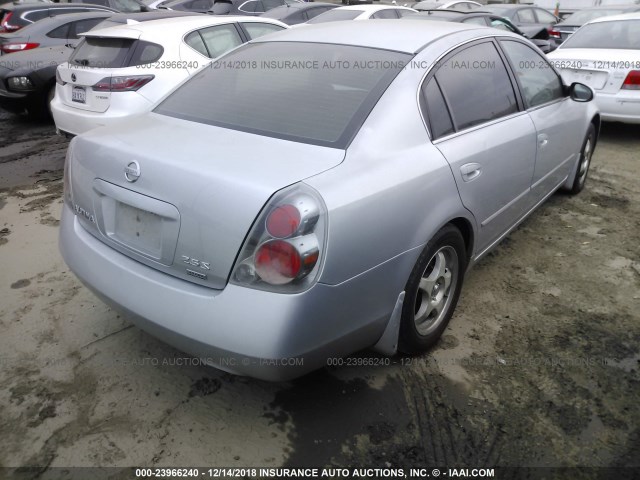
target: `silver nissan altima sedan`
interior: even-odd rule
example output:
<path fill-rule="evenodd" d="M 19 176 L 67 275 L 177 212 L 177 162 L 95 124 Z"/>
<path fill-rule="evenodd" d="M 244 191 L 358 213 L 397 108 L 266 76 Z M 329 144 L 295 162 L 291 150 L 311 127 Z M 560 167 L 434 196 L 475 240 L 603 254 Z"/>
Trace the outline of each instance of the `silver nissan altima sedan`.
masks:
<path fill-rule="evenodd" d="M 222 370 L 269 380 L 289 380 L 366 347 L 388 355 L 421 352 L 437 341 L 453 315 L 466 271 L 558 188 L 577 194 L 584 186 L 601 123 L 590 88 L 580 84 L 564 85 L 557 72 L 528 40 L 502 31 L 453 23 L 376 20 L 328 23 L 271 35 L 237 48 L 178 87 L 145 116 L 84 134 L 71 141 L 67 157 L 60 249 L 69 267 L 88 287 L 146 331 Z"/>

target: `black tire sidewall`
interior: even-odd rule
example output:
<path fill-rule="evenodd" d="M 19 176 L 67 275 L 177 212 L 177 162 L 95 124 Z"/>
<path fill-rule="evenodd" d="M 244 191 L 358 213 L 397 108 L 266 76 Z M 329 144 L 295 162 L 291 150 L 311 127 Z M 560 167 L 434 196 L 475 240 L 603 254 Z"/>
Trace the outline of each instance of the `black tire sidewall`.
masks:
<path fill-rule="evenodd" d="M 424 248 L 415 264 L 405 287 L 405 295 L 400 326 L 398 349 L 403 353 L 412 354 L 421 352 L 435 344 L 446 328 L 458 302 L 468 261 L 467 258 L 464 240 L 459 230 L 454 225 L 446 225 L 434 235 Z M 458 267 L 457 280 L 448 309 L 441 323 L 435 331 L 428 335 L 419 335 L 414 322 L 414 300 L 417 294 L 420 280 L 429 262 L 438 250 L 445 246 L 451 246 L 458 256 Z"/>
<path fill-rule="evenodd" d="M 570 194 L 577 194 L 581 192 L 584 188 L 587 181 L 595 147 L 595 133 L 596 133 L 594 125 L 591 123 L 588 129 L 584 139 L 578 160 L 577 165 L 576 172 L 573 184 L 570 190 Z M 587 143 L 590 138 L 591 140 L 591 158 L 588 165 L 586 174 L 584 182 L 580 184 L 579 178 L 580 163 L 581 165 L 584 155 L 584 151 Z"/>

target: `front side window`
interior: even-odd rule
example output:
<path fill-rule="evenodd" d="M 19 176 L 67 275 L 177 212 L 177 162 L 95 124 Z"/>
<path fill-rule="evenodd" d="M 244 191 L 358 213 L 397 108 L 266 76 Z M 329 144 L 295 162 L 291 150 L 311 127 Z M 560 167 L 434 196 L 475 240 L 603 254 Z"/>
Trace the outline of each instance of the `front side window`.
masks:
<path fill-rule="evenodd" d="M 552 24 L 556 24 L 557 20 L 555 16 L 550 13 L 546 11 L 541 9 L 536 9 L 536 13 L 538 20 L 539 23 Z"/>
<path fill-rule="evenodd" d="M 315 17 L 307 22 L 309 24 L 322 23 L 327 22 L 347 20 L 351 20 L 355 18 L 364 12 L 363 10 L 343 10 L 339 9 L 333 9 Z"/>
<path fill-rule="evenodd" d="M 518 11 L 516 17 L 519 23 L 528 24 L 536 23 L 534 12 L 532 9 L 525 9 Z"/>
<path fill-rule="evenodd" d="M 342 45 L 313 43 L 265 42 L 245 45 L 200 72 L 176 90 L 153 111 L 158 113 L 190 121 L 299 142 L 345 149 L 392 80 L 407 65 L 411 55 L 378 49 Z M 246 68 L 232 68 L 236 65 L 246 65 Z"/>
<path fill-rule="evenodd" d="M 517 112 L 518 108 L 514 90 L 505 66 L 494 45 L 490 42 L 484 42 L 467 48 L 446 59 L 444 63 L 437 71 L 435 76 L 449 106 L 456 130 L 462 130 L 480 124 Z"/>
<path fill-rule="evenodd" d="M 280 6 L 284 4 L 284 0 L 262 0 L 264 11 L 268 11 L 272 9 Z"/>
<path fill-rule="evenodd" d="M 543 57 L 530 47 L 520 42 L 503 40 L 501 44 L 506 53 L 517 76 L 527 109 L 559 99 L 564 97 L 562 83 L 559 77 L 549 65 Z"/>

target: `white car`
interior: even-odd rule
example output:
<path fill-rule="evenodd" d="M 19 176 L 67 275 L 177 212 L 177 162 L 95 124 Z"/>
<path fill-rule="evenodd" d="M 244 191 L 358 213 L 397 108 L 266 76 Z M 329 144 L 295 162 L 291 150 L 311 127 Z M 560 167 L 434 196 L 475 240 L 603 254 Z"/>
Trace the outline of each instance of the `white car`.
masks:
<path fill-rule="evenodd" d="M 345 6 L 336 8 L 323 13 L 306 22 L 306 24 L 315 24 L 335 21 L 350 20 L 387 19 L 398 19 L 410 14 L 417 13 L 415 9 L 400 6 L 390 5 L 356 5 L 352 6 Z"/>
<path fill-rule="evenodd" d="M 245 16 L 221 17 L 202 15 L 156 20 L 91 31 L 86 34 L 67 62 L 58 67 L 56 78 L 57 82 L 55 96 L 51 103 L 51 111 L 59 133 L 67 135 L 77 135 L 97 127 L 106 125 L 150 111 L 157 101 L 194 72 L 209 64 L 211 60 L 248 41 L 263 35 L 288 28 L 286 24 L 276 20 Z"/>
<path fill-rule="evenodd" d="M 566 84 L 577 82 L 586 84 L 594 90 L 596 103 L 601 113 L 601 120 L 640 124 L 640 12 L 619 15 L 598 18 L 587 23 L 566 40 L 558 49 L 547 55 L 551 61 L 559 70 Z"/>
<path fill-rule="evenodd" d="M 419 11 L 424 11 L 438 9 L 449 9 L 459 11 L 468 11 L 477 9 L 483 6 L 482 4 L 471 0 L 452 1 L 446 2 L 427 0 L 415 4 L 411 7 Z"/>

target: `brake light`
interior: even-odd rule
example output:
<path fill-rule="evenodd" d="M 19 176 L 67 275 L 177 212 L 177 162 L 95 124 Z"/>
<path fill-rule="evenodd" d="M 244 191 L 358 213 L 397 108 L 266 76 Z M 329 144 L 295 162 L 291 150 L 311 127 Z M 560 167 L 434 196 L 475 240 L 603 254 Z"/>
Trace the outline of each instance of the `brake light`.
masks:
<path fill-rule="evenodd" d="M 0 33 L 8 32 L 12 32 L 20 29 L 20 26 L 13 25 L 9 25 L 9 21 L 13 15 L 13 12 L 7 12 L 6 14 L 0 23 Z"/>
<path fill-rule="evenodd" d="M 621 89 L 634 90 L 640 90 L 640 70 L 631 70 L 628 74 L 622 85 Z"/>
<path fill-rule="evenodd" d="M 101 80 L 91 87 L 93 91 L 113 92 L 136 91 L 154 79 L 154 75 L 143 75 L 139 76 L 124 76 L 106 77 Z"/>
<path fill-rule="evenodd" d="M 277 195 L 269 202 L 246 240 L 232 274 L 232 282 L 240 285 L 258 289 L 288 293 L 294 293 L 308 288 L 315 280 L 318 274 L 326 229 L 326 211 L 323 201 L 316 192 L 306 185 L 298 184 Z"/>
<path fill-rule="evenodd" d="M 24 51 L 32 49 L 39 47 L 40 43 L 32 43 L 26 42 L 28 43 L 12 43 L 4 44 L 0 46 L 0 50 L 6 54 L 15 52 L 20 51 Z"/>
<path fill-rule="evenodd" d="M 549 36 L 555 38 L 560 39 L 562 34 L 553 27 L 548 27 L 547 30 L 549 34 Z"/>

